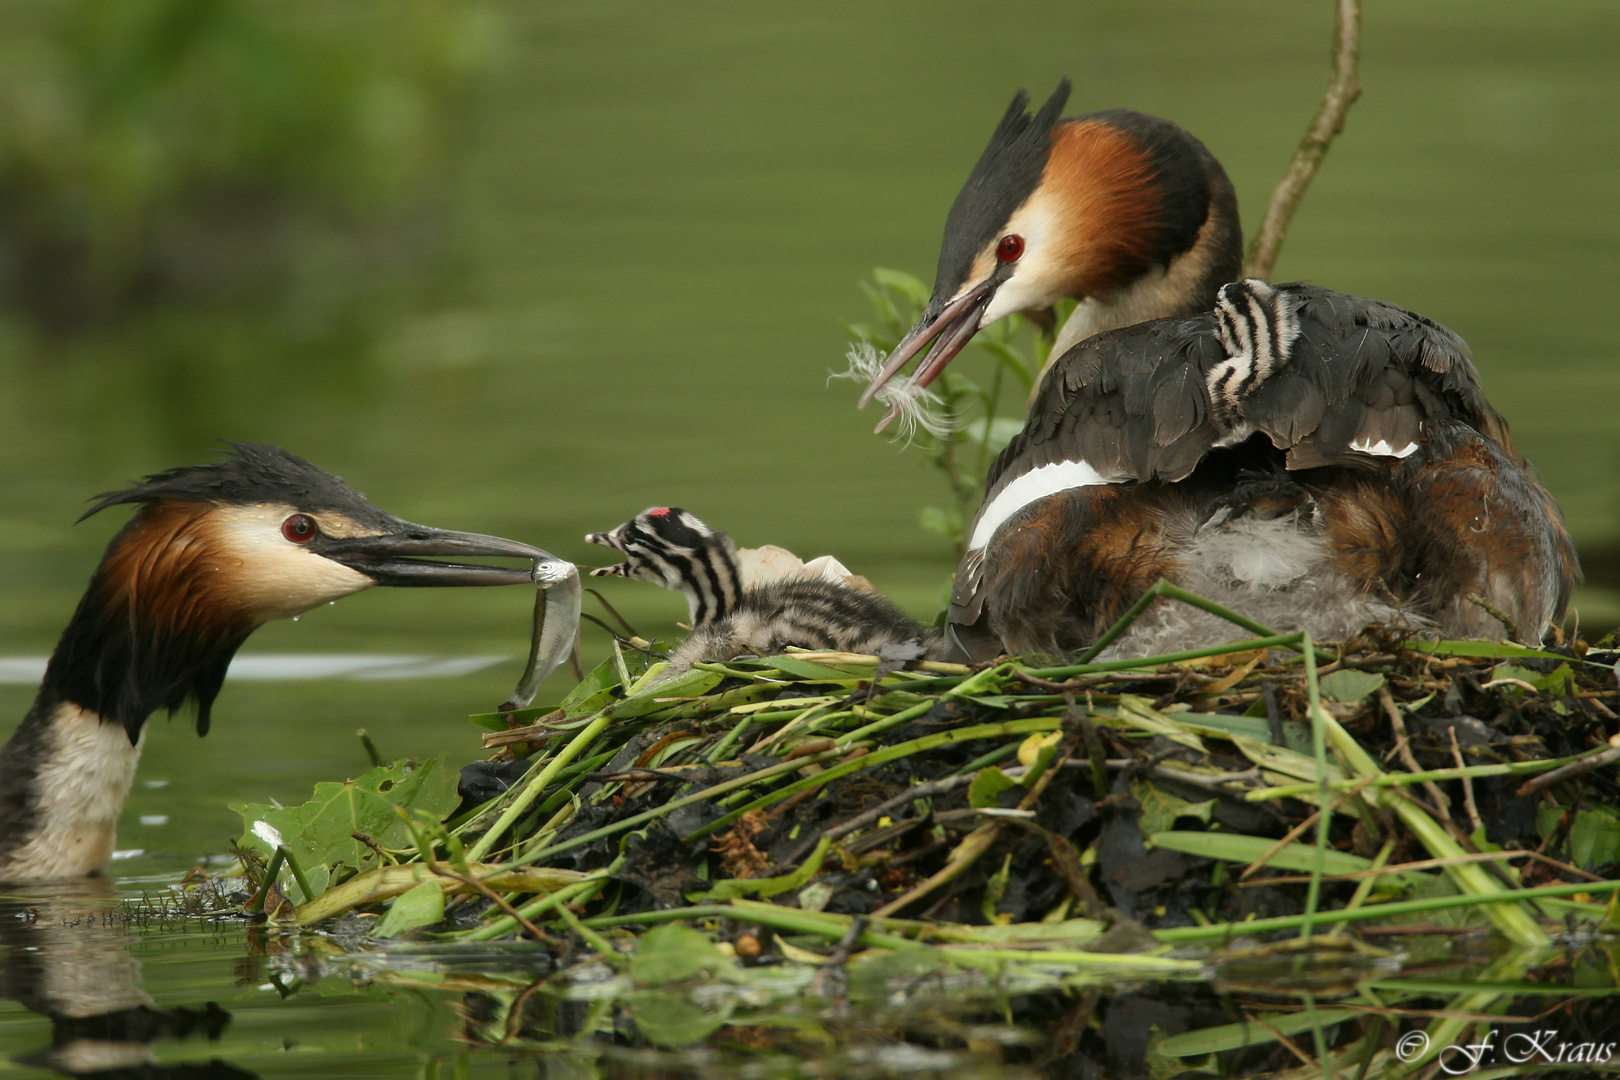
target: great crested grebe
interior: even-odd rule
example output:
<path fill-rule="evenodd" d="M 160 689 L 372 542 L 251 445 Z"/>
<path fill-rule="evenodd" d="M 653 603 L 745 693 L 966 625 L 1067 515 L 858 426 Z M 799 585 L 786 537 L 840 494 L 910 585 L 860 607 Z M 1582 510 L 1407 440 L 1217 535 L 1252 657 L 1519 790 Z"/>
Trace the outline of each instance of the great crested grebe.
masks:
<path fill-rule="evenodd" d="M 136 504 L 136 513 L 112 540 L 50 659 L 38 697 L 0 755 L 0 883 L 58 881 L 103 872 L 113 850 L 117 817 L 133 781 L 149 715 L 195 702 L 198 734 L 208 732 L 211 708 L 235 651 L 258 626 L 374 586 L 462 586 L 530 583 L 530 572 L 493 566 L 422 561 L 417 557 L 550 557 L 536 548 L 505 539 L 417 526 L 382 512 L 330 474 L 273 446 L 232 443 L 232 456 L 216 463 L 162 471 L 127 489 L 102 495 L 85 516 L 119 504 Z"/>
<path fill-rule="evenodd" d="M 750 581 L 728 534 L 712 529 L 684 509 L 655 506 L 610 532 L 588 534 L 586 540 L 620 551 L 627 561 L 591 571 L 593 576 L 616 575 L 648 581 L 687 595 L 692 633 L 668 656 L 672 673 L 684 670 L 694 662 L 724 660 L 745 654 L 774 655 L 791 646 L 879 655 L 885 648 L 902 647 L 913 657 L 937 657 L 944 649 L 940 633 L 909 618 L 877 592 L 849 583 L 844 574 L 821 572 L 814 564 Z"/>
<path fill-rule="evenodd" d="M 1240 281 L 1241 231 L 1231 182 L 1204 145 L 1171 122 L 1121 109 L 1062 119 L 1068 81 L 1032 116 L 1018 94 L 949 212 L 932 298 L 860 399 L 864 406 L 912 357 L 923 357 L 902 394 L 919 393 L 983 325 L 1015 312 L 1046 313 L 1064 297 L 1079 303 L 1058 336 L 1022 430 L 994 462 L 957 576 L 947 631 L 962 653 L 979 658 L 1000 650 L 1070 654 L 1093 640 L 1158 578 L 1174 580 L 1264 622 L 1337 638 L 1373 621 L 1403 620 L 1450 635 L 1503 636 L 1502 612 L 1520 639 L 1535 642 L 1561 615 L 1580 570 L 1556 504 L 1513 450 L 1507 425 L 1486 401 L 1463 340 L 1439 323 L 1392 305 L 1306 285 Z M 1209 624 L 1161 605 L 1116 650 L 1143 654 L 1208 641 Z"/>

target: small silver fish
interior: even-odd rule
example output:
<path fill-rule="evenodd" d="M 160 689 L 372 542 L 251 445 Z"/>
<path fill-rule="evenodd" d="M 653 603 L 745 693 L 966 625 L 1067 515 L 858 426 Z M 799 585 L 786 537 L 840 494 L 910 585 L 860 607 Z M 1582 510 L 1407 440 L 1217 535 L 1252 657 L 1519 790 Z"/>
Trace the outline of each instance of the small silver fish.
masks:
<path fill-rule="evenodd" d="M 574 646 L 581 616 L 583 591 L 577 568 L 571 563 L 548 555 L 535 560 L 531 575 L 537 589 L 530 654 L 526 668 L 515 689 L 496 711 L 506 712 L 527 707 L 532 702 L 544 680 L 566 660 Z"/>

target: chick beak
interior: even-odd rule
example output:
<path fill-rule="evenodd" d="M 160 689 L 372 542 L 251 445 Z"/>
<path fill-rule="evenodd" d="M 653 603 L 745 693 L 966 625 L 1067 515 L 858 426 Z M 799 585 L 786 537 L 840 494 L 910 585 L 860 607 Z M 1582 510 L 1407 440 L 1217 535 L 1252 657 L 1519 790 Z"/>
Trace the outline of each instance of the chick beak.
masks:
<path fill-rule="evenodd" d="M 555 562 L 551 554 L 530 545 L 493 536 L 440 530 L 399 521 L 395 530 L 384 534 L 345 538 L 322 538 L 311 546 L 316 553 L 365 574 L 380 585 L 399 587 L 429 587 L 533 584 L 532 566 L 536 561 Z M 532 565 L 520 569 L 469 563 L 424 561 L 424 557 L 456 558 L 501 557 L 522 559 Z"/>
<path fill-rule="evenodd" d="M 925 354 L 908 388 L 913 397 L 932 382 L 971 339 L 980 327 L 980 321 L 1000 282 L 995 273 L 946 304 L 932 303 L 900 342 L 861 396 L 857 406 L 862 409 L 882 387 L 914 356 Z M 897 402 L 877 426 L 877 431 L 882 431 L 902 410 Z"/>
<path fill-rule="evenodd" d="M 589 533 L 585 537 L 587 542 L 610 548 L 627 555 L 622 537 L 623 525 L 619 528 L 610 532 Z M 627 576 L 628 562 L 593 569 L 589 576 Z"/>

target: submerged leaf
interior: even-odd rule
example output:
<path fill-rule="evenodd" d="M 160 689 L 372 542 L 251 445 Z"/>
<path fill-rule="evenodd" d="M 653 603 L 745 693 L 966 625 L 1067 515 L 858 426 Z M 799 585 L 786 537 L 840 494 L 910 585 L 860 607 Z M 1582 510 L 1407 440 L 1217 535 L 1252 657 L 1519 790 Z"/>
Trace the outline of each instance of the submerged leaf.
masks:
<path fill-rule="evenodd" d="M 732 974 L 732 961 L 702 933 L 680 925 L 670 924 L 656 927 L 645 934 L 630 960 L 630 976 L 638 986 L 653 987 L 685 981 L 706 973 Z"/>

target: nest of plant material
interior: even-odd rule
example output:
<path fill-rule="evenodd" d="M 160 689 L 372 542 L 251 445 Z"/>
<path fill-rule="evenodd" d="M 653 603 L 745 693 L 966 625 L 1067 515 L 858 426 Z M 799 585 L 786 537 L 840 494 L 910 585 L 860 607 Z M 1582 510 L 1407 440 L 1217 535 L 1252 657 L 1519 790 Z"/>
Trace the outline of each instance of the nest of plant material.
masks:
<path fill-rule="evenodd" d="M 978 668 L 821 652 L 702 665 L 675 680 L 637 679 L 624 650 L 600 668 L 559 708 L 499 719 L 507 728 L 484 740 L 514 761 L 483 770 L 492 781 L 517 776 L 512 788 L 465 818 L 463 836 L 478 835 L 476 850 L 596 878 L 596 900 L 620 917 L 754 896 L 805 912 L 974 924 L 1055 922 L 1074 914 L 1164 928 L 1302 915 L 1310 863 L 1326 858 L 1318 910 L 1348 903 L 1363 880 L 1376 883 L 1372 896 L 1394 895 L 1411 874 L 1367 874 L 1374 866 L 1462 856 L 1502 888 L 1587 880 L 1620 854 L 1607 840 L 1603 807 L 1616 803 L 1608 743 L 1619 712 L 1611 654 L 1469 642 L 1412 642 L 1378 634 L 1305 652 L 1244 642 L 1200 655 L 1043 668 L 1014 661 Z M 1396 811 L 1360 796 L 1369 789 L 1425 815 L 1459 850 L 1432 853 Z M 1321 853 L 1312 827 L 1324 793 L 1313 749 L 1312 698 L 1325 725 L 1327 797 L 1335 809 Z M 1331 746 L 1336 737 L 1361 750 L 1366 770 Z M 1211 855 L 1233 868 L 1212 873 Z"/>
<path fill-rule="evenodd" d="M 644 642 L 624 642 L 558 706 L 475 716 L 492 756 L 456 776 L 432 763 L 375 771 L 292 808 L 245 807 L 245 848 L 276 857 L 257 898 L 300 925 L 345 916 L 350 933 L 472 941 L 539 940 L 556 968 L 604 962 L 644 990 L 643 973 L 706 958 L 683 976 L 733 985 L 774 964 L 771 987 L 749 989 L 751 1008 L 785 990 L 780 965 L 808 971 L 789 996 L 822 990 L 829 969 L 882 955 L 957 972 L 988 993 L 1040 983 L 1071 988 L 1150 980 L 1230 995 L 1309 995 L 1309 1001 L 1377 992 L 1378 1009 L 1416 1001 L 1443 1018 L 1490 1011 L 1463 983 L 1451 997 L 1395 977 L 1425 941 L 1502 940 L 1530 956 L 1577 925 L 1596 930 L 1606 919 L 1620 847 L 1615 653 L 1576 642 L 1539 649 L 1493 642 L 1416 640 L 1376 629 L 1343 644 L 1275 634 L 1168 656 L 1052 665 L 1012 659 L 975 667 L 888 657 L 802 652 L 701 665 L 668 679 Z M 1539 962 L 1526 958 L 1480 976 L 1507 988 Z M 1230 1033 L 1182 1047 L 1189 1054 L 1253 1043 Z M 1361 1025 L 1356 1046 L 1389 1057 L 1388 1037 Z M 676 1045 L 719 1025 L 662 1034 L 649 1018 L 650 1041 Z"/>

